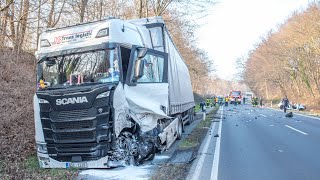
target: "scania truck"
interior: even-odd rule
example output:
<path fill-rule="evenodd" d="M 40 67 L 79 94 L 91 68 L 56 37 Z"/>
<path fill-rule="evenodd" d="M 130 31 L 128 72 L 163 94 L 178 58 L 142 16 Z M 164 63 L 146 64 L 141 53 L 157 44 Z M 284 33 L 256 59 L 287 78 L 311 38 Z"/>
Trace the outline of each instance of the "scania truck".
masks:
<path fill-rule="evenodd" d="M 112 18 L 54 29 L 49 29 L 40 35 L 38 51 L 36 53 L 37 63 L 37 89 L 33 99 L 34 107 L 35 135 L 38 159 L 41 168 L 67 168 L 71 167 L 86 168 L 107 168 L 127 165 L 131 164 L 136 165 L 154 157 L 156 152 L 168 149 L 176 139 L 181 138 L 184 125 L 192 122 L 194 118 L 194 100 L 189 72 L 183 59 L 173 42 L 161 17 L 148 18 L 131 20 L 124 20 Z"/>

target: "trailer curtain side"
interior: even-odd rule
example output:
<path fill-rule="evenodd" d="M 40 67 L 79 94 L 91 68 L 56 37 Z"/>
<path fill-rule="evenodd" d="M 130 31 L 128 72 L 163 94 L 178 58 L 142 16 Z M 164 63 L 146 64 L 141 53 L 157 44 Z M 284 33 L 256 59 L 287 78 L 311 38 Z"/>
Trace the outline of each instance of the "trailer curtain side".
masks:
<path fill-rule="evenodd" d="M 152 48 L 156 50 L 168 53 L 168 72 L 169 94 L 169 115 L 180 113 L 185 111 L 191 108 L 195 105 L 194 99 L 189 72 L 187 67 L 181 55 L 174 44 L 167 30 L 161 17 L 154 17 L 154 18 L 131 20 L 130 22 L 137 25 L 144 25 L 150 30 L 150 34 L 152 42 Z"/>

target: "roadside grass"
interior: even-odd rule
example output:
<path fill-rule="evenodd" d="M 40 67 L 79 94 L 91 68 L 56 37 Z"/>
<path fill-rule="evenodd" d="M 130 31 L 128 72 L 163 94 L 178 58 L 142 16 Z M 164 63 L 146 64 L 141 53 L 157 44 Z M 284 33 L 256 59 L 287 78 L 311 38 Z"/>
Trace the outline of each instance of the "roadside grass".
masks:
<path fill-rule="evenodd" d="M 212 122 L 213 121 L 211 121 L 213 117 L 212 116 L 216 113 L 219 108 L 219 106 L 217 106 L 207 114 L 205 120 L 202 120 L 193 130 L 189 136 L 182 141 L 179 145 L 179 149 L 184 150 L 196 147 L 201 144 L 203 137 L 203 135 L 205 135 L 207 131 L 207 130 L 204 131 L 204 128 L 205 129 L 209 128 Z"/>
<path fill-rule="evenodd" d="M 173 179 L 178 180 L 182 180 L 186 179 L 185 173 L 186 174 L 187 174 L 189 170 L 191 165 L 189 164 L 164 164 L 164 165 L 160 167 L 160 171 L 157 171 L 156 175 L 152 176 L 151 179 L 152 180 L 168 180 Z M 161 172 L 163 173 L 160 173 Z"/>
<path fill-rule="evenodd" d="M 195 112 L 198 112 L 200 109 L 200 105 L 198 104 L 196 104 L 195 108 Z"/>
<path fill-rule="evenodd" d="M 35 177 L 38 178 L 58 179 L 65 179 L 67 180 L 71 179 L 75 179 L 78 173 L 78 169 L 74 168 L 66 169 L 44 169 L 40 168 L 38 160 L 36 155 L 31 155 L 23 163 L 26 170 Z M 40 174 L 40 178 L 39 176 Z"/>

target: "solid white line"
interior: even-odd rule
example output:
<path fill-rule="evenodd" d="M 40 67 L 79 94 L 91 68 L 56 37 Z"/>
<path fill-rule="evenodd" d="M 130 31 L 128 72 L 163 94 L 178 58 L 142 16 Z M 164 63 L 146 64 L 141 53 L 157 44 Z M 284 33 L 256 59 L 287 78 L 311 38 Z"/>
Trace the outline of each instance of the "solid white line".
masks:
<path fill-rule="evenodd" d="M 216 143 L 213 162 L 212 166 L 211 175 L 211 176 L 210 180 L 217 180 L 218 178 L 219 159 L 220 157 L 220 147 L 222 135 L 221 130 L 222 132 L 222 126 L 223 112 L 223 108 L 222 106 L 221 113 L 221 119 L 219 125 L 218 133 L 219 137 L 217 138 Z"/>
<path fill-rule="evenodd" d="M 291 129 L 301 133 L 305 135 L 309 135 L 308 134 L 304 132 L 294 128 L 288 125 L 284 125 L 287 127 Z"/>
<path fill-rule="evenodd" d="M 208 133 L 207 139 L 206 139 L 204 148 L 202 150 L 203 153 L 200 154 L 200 158 L 198 162 L 197 163 L 195 170 L 195 172 L 192 177 L 191 179 L 194 180 L 198 180 L 200 175 L 201 170 L 205 160 L 206 152 L 208 152 L 208 150 L 211 140 L 213 136 L 213 132 L 215 128 L 215 124 L 217 123 L 212 123 L 211 127 L 212 131 L 212 132 L 211 134 L 208 130 L 207 135 Z"/>
<path fill-rule="evenodd" d="M 266 117 L 268 116 L 261 114 L 260 113 L 261 116 Z"/>
<path fill-rule="evenodd" d="M 305 117 L 314 119 L 319 120 L 320 120 L 320 118 L 306 115 L 301 114 L 297 113 L 294 114 Z"/>
<path fill-rule="evenodd" d="M 296 114 L 295 111 L 291 111 L 296 115 L 303 116 L 304 117 L 311 118 L 316 120 L 320 120 L 320 118 L 318 117 L 313 117 L 315 116 L 301 114 L 296 111 Z M 279 111 L 283 112 L 283 110 L 276 109 L 268 107 L 267 109 L 270 109 L 275 111 Z"/>

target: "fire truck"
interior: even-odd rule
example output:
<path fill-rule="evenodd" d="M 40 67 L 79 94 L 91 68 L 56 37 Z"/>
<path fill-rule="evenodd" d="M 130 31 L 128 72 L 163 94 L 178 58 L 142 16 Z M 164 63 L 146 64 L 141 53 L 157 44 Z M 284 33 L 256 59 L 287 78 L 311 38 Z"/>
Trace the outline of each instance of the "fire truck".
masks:
<path fill-rule="evenodd" d="M 231 90 L 229 94 L 230 102 L 231 104 L 236 103 L 241 104 L 242 95 L 241 91 L 237 90 L 232 90 L 232 92 Z"/>

